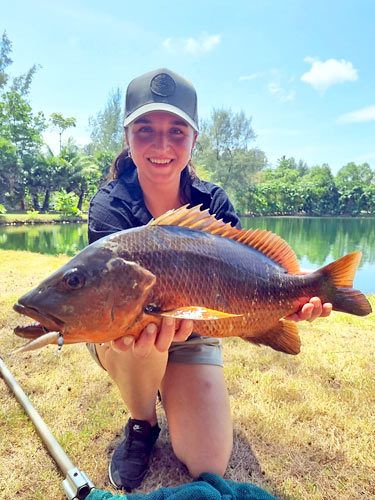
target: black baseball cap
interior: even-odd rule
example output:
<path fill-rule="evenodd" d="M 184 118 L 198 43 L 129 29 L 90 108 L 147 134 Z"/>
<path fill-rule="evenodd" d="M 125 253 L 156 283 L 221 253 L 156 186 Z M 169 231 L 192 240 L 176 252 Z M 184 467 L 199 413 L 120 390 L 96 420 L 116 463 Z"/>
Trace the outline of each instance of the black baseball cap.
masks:
<path fill-rule="evenodd" d="M 128 125 L 141 116 L 152 111 L 164 111 L 172 113 L 180 117 L 184 120 L 197 132 L 199 132 L 197 107 L 197 96 L 194 86 L 186 79 L 174 72 L 165 68 L 161 68 L 147 73 L 132 80 L 127 88 L 125 110 L 124 128 Z"/>

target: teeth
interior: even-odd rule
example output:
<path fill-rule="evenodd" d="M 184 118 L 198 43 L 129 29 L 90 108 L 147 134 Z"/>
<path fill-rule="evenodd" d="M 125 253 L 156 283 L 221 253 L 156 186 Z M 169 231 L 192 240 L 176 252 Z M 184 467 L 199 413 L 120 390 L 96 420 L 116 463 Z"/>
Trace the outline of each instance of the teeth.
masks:
<path fill-rule="evenodd" d="M 165 164 L 170 163 L 171 160 L 169 159 L 164 159 L 150 158 L 150 160 L 152 163 L 161 164 Z"/>

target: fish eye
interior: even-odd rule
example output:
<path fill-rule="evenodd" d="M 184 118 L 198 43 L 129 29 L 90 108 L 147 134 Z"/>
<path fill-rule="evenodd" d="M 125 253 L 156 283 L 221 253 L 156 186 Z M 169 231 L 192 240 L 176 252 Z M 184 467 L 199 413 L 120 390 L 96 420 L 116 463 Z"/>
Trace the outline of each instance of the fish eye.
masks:
<path fill-rule="evenodd" d="M 76 269 L 71 269 L 64 274 L 63 281 L 65 285 L 68 289 L 75 290 L 76 290 L 83 287 L 85 283 L 85 278 L 83 274 L 83 273 Z"/>

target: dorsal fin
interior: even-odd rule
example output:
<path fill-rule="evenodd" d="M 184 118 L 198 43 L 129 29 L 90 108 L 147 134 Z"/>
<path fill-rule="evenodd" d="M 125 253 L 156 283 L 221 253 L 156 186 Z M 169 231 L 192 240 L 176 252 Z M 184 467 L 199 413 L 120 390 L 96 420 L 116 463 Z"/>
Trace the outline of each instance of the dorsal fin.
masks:
<path fill-rule="evenodd" d="M 244 244 L 257 250 L 284 268 L 289 273 L 294 274 L 299 272 L 300 268 L 296 255 L 286 242 L 280 237 L 269 231 L 256 229 L 242 230 L 235 228 L 210 214 L 208 209 L 201 211 L 201 204 L 189 209 L 187 204 L 184 207 L 169 211 L 155 219 L 149 222 L 149 225 L 171 225 L 187 227 L 187 228 L 206 232 L 228 238 Z"/>

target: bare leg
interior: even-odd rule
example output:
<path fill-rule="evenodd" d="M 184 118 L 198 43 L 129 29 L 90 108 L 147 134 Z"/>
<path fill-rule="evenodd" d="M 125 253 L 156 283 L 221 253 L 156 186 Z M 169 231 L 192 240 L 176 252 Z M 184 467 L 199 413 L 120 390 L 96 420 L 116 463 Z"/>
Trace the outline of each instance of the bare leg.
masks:
<path fill-rule="evenodd" d="M 175 454 L 188 468 L 192 476 L 196 477 L 203 472 L 210 472 L 223 475 L 226 469 L 232 449 L 233 436 L 229 400 L 222 368 L 214 365 L 169 363 L 162 384 L 162 398 L 168 421 L 172 444 Z"/>
<path fill-rule="evenodd" d="M 114 350 L 107 345 L 101 346 L 96 345 L 97 351 L 100 361 L 119 388 L 121 395 L 129 410 L 132 418 L 147 421 L 153 426 L 157 423 L 155 406 L 157 393 L 166 369 L 168 356 L 168 352 L 161 353 L 155 349 L 145 358 L 135 357 L 132 350 L 118 352 Z"/>

